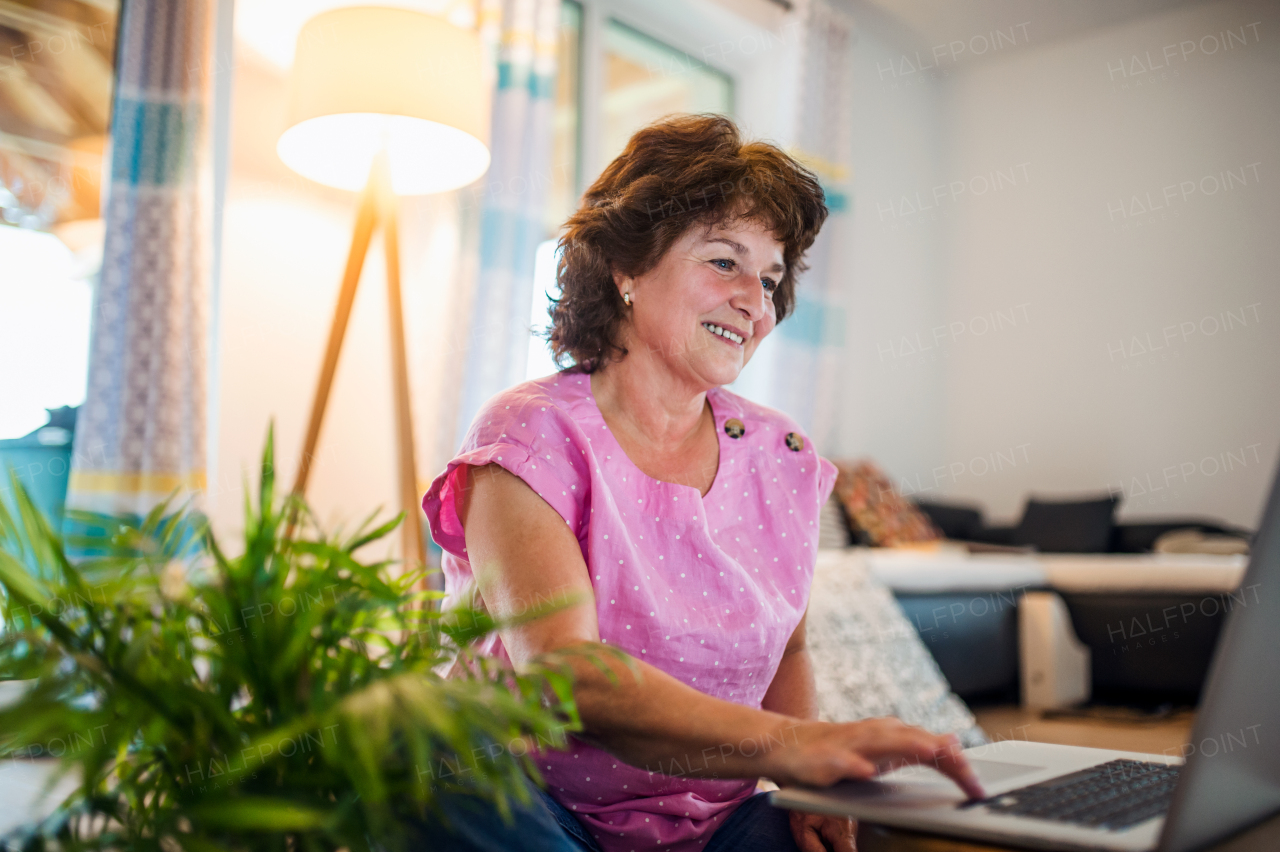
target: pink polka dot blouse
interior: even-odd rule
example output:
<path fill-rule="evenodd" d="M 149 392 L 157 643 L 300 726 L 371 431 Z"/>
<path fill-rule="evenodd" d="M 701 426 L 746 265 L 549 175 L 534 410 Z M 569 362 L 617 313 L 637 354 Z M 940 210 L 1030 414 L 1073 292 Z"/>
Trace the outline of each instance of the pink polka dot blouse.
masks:
<path fill-rule="evenodd" d="M 653 480 L 632 463 L 606 426 L 585 374 L 565 372 L 513 387 L 491 399 L 476 417 L 460 453 L 432 484 L 423 501 L 433 538 L 442 547 L 448 604 L 466 592 L 473 580 L 457 510 L 458 466 L 496 463 L 521 478 L 553 507 L 577 537 L 593 584 L 601 640 L 649 663 L 708 696 L 759 708 L 789 639 L 806 609 L 817 548 L 819 510 L 832 490 L 836 472 L 788 417 L 720 388 L 708 392 L 721 452 L 712 489 L 704 498 L 696 488 Z M 577 816 L 606 852 L 633 850 L 697 850 L 755 788 L 755 780 L 687 777 L 702 766 L 715 767 L 715 755 L 695 754 L 647 767 L 630 765 L 572 737 L 568 751 L 543 753 L 539 763 L 551 795 Z M 500 638 L 490 636 L 480 650 L 505 659 Z M 724 746 L 749 751 L 763 746 L 746 741 Z"/>

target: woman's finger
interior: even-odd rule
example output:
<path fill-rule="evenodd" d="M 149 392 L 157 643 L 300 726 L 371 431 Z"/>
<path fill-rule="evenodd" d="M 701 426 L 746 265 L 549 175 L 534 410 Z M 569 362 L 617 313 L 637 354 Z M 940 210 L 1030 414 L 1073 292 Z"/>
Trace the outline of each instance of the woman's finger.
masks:
<path fill-rule="evenodd" d="M 800 852 L 828 852 L 812 823 L 814 815 L 799 811 L 791 811 L 789 816 L 792 835 Z"/>
<path fill-rule="evenodd" d="M 937 759 L 936 768 L 956 782 L 970 799 L 981 799 L 987 797 L 977 774 L 963 753 L 963 749 L 957 738 L 952 735 L 950 744 L 942 749 Z"/>
<path fill-rule="evenodd" d="M 828 817 L 819 828 L 819 833 L 824 837 L 831 852 L 856 852 L 854 841 L 854 822 L 848 818 Z"/>
<path fill-rule="evenodd" d="M 857 780 L 864 780 L 874 778 L 878 773 L 878 768 L 876 762 L 868 759 L 866 755 L 850 752 L 845 755 L 841 765 L 841 778 L 845 778 Z"/>
<path fill-rule="evenodd" d="M 954 781 L 970 799 L 985 798 L 985 793 L 976 774 L 963 754 L 963 749 L 955 735 L 936 736 L 923 730 L 904 726 L 900 729 L 879 733 L 862 751 L 863 755 L 882 765 L 893 766 L 916 764 L 931 766 Z"/>

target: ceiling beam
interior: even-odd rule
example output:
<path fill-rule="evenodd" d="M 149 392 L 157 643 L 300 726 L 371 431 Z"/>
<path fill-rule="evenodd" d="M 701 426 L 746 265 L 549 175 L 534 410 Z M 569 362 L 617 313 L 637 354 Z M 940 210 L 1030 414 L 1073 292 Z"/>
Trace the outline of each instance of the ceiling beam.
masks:
<path fill-rule="evenodd" d="M 8 148 L 22 153 L 30 157 L 61 162 L 70 162 L 78 155 L 73 150 L 63 145 L 0 131 L 0 148 Z"/>
<path fill-rule="evenodd" d="M 32 35 L 47 36 L 63 35 L 75 29 L 73 23 L 62 17 L 7 0 L 0 0 L 0 24 Z"/>

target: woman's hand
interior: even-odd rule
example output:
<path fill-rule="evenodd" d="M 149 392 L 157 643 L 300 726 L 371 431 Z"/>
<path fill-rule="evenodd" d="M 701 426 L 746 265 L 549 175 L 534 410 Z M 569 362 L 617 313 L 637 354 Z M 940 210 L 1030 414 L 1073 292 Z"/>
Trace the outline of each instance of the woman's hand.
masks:
<path fill-rule="evenodd" d="M 963 755 L 960 743 L 954 735 L 935 735 L 892 718 L 882 718 L 848 723 L 831 723 L 811 721 L 793 723 L 779 734 L 784 744 L 767 756 L 768 768 L 767 775 L 780 785 L 794 784 L 827 786 L 846 779 L 865 780 L 895 768 L 911 764 L 929 765 L 950 778 L 971 798 L 984 798 L 985 794 L 976 775 Z"/>
<path fill-rule="evenodd" d="M 848 818 L 817 814 L 792 810 L 790 814 L 790 826 L 793 837 L 800 852 L 856 852 L 855 841 L 856 822 Z"/>

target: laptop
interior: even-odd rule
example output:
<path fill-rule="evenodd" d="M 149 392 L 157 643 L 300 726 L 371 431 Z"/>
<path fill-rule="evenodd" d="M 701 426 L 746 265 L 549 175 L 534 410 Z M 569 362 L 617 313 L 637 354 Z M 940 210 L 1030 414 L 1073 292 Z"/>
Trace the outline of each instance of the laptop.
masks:
<path fill-rule="evenodd" d="M 1278 470 L 1240 591 L 1235 594 L 1215 654 L 1190 744 L 1177 754 L 1158 755 L 1009 740 L 965 750 L 988 798 L 968 802 L 955 784 L 930 767 L 914 766 L 895 770 L 870 781 L 852 781 L 821 789 L 791 787 L 771 793 L 773 805 L 848 817 L 888 826 L 1031 849 L 1056 850 L 1122 850 L 1126 852 L 1191 852 L 1236 834 L 1280 810 L 1280 474 Z"/>

